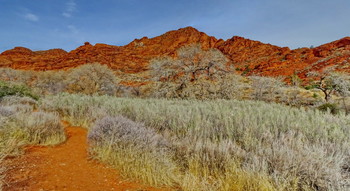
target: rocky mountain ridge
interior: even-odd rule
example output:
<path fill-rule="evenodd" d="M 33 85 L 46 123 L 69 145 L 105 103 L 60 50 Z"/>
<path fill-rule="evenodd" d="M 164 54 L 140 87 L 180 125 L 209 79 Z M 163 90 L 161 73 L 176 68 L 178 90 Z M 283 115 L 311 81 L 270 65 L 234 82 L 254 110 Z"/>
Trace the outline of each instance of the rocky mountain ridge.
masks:
<path fill-rule="evenodd" d="M 313 48 L 301 48 L 292 50 L 287 47 L 280 47 L 236 36 L 227 40 L 217 39 L 191 27 L 187 27 L 172 31 L 153 38 L 144 37 L 140 39 L 136 39 L 130 43 L 124 46 L 116 46 L 104 44 L 98 44 L 92 45 L 88 42 L 74 50 L 67 52 L 61 49 L 54 49 L 43 51 L 35 51 L 22 47 L 17 47 L 13 49 L 5 51 L 0 54 L 0 67 L 10 67 L 16 69 L 41 71 L 50 70 L 64 70 L 88 63 L 92 63 L 96 62 L 107 65 L 114 70 L 126 73 L 135 74 L 149 70 L 149 61 L 154 58 L 167 55 L 171 56 L 175 56 L 176 50 L 182 46 L 197 43 L 201 44 L 203 49 L 216 48 L 226 55 L 235 66 L 238 73 L 245 75 L 286 76 L 290 76 L 295 74 L 304 79 L 308 71 L 315 70 L 320 70 L 328 66 L 336 65 L 338 70 L 350 72 L 350 37 L 346 37 L 342 39 Z"/>

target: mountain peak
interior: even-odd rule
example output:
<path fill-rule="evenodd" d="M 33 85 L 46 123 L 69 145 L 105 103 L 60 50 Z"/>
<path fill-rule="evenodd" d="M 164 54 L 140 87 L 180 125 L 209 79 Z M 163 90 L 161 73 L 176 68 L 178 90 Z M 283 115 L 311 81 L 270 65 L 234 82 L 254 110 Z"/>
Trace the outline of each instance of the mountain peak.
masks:
<path fill-rule="evenodd" d="M 199 30 L 191 26 L 186 26 L 188 27 L 179 28 L 178 31 L 188 31 L 197 32 L 201 32 Z"/>
<path fill-rule="evenodd" d="M 78 66 L 83 64 L 96 62 L 107 65 L 114 70 L 118 70 L 127 73 L 137 73 L 149 70 L 149 64 L 152 59 L 162 56 L 175 56 L 177 49 L 183 46 L 193 44 L 200 44 L 203 49 L 215 48 L 221 51 L 235 66 L 238 72 L 248 75 L 261 75 L 276 76 L 280 75 L 289 76 L 295 74 L 295 71 L 304 71 L 318 61 L 329 56 L 335 56 L 340 59 L 332 59 L 331 62 L 344 63 L 350 57 L 347 52 L 350 50 L 350 37 L 345 37 L 336 41 L 311 49 L 306 48 L 302 49 L 291 50 L 286 47 L 281 47 L 268 44 L 238 36 L 233 36 L 232 38 L 225 41 L 206 34 L 193 27 L 189 26 L 179 29 L 170 31 L 153 38 L 144 37 L 140 39 L 136 39 L 127 45 L 123 46 L 116 46 L 104 44 L 98 44 L 92 45 L 88 42 L 72 51 L 68 53 L 60 49 L 54 49 L 46 51 L 33 51 L 23 47 L 19 47 L 3 52 L 0 56 L 0 67 L 11 67 L 17 69 L 37 70 L 60 69 L 65 69 Z M 321 65 L 317 65 L 318 69 L 325 66 Z M 337 56 L 340 52 L 342 56 Z M 328 65 L 333 63 L 327 63 Z"/>

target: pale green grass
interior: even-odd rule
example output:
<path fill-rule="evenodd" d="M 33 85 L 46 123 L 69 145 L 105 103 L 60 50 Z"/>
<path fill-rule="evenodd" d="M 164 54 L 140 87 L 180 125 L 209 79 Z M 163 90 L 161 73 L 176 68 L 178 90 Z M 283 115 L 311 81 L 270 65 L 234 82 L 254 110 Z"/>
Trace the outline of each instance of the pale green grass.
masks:
<path fill-rule="evenodd" d="M 135 145 L 148 143 L 143 140 L 128 143 L 132 150 L 108 149 L 101 147 L 92 147 L 93 155 L 123 170 L 130 177 L 140 179 L 150 184 L 174 186 L 183 190 L 331 190 L 350 190 L 349 166 L 350 126 L 350 118 L 342 114 L 336 116 L 311 109 L 293 108 L 277 104 L 268 104 L 263 102 L 226 100 L 201 101 L 189 100 L 139 99 L 130 99 L 105 96 L 88 96 L 63 94 L 44 99 L 41 108 L 48 111 L 58 111 L 63 117 L 77 124 L 82 124 L 88 128 L 95 124 L 95 121 L 105 116 L 124 116 L 136 122 L 144 123 L 146 128 L 151 129 L 168 141 L 170 149 L 166 151 L 168 157 L 155 157 L 139 158 L 137 154 L 143 152 Z M 158 172 L 147 170 L 147 163 L 156 164 L 159 159 L 165 164 L 175 164 L 176 170 L 169 172 L 172 176 L 158 176 L 163 173 L 161 168 L 152 168 Z M 114 144 L 113 138 L 99 141 L 108 146 L 110 142 Z M 118 146 L 125 144 L 125 141 L 119 141 Z M 123 155 L 129 155 L 123 161 Z M 154 150 L 159 147 L 153 146 Z"/>

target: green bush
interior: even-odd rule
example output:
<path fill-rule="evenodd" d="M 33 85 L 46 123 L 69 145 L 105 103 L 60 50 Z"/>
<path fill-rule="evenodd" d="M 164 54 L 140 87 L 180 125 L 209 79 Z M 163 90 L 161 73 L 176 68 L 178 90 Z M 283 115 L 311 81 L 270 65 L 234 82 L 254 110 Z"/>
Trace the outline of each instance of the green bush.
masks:
<path fill-rule="evenodd" d="M 339 108 L 337 104 L 331 103 L 326 103 L 321 105 L 317 108 L 320 110 L 325 112 L 330 111 L 330 113 L 334 114 L 338 114 L 340 109 Z"/>
<path fill-rule="evenodd" d="M 29 87 L 25 85 L 19 84 L 12 84 L 7 82 L 1 81 L 0 82 L 0 98 L 2 98 L 6 96 L 15 96 L 13 95 L 24 97 L 24 96 L 33 98 L 33 99 L 37 100 L 40 98 L 36 95 L 35 95 Z"/>

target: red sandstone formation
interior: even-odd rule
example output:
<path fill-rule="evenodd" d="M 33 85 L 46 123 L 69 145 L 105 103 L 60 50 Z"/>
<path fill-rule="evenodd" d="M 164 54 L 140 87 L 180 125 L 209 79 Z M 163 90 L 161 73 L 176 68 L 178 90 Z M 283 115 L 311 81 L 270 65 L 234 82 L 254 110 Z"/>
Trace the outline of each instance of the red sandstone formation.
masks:
<path fill-rule="evenodd" d="M 6 51 L 0 54 L 0 67 L 10 67 L 15 69 L 34 70 L 46 70 L 67 69 L 88 63 L 92 63 L 96 62 L 107 65 L 114 70 L 126 73 L 137 73 L 148 70 L 149 61 L 155 57 L 167 55 L 173 56 L 177 49 L 182 46 L 197 43 L 201 44 L 204 49 L 211 48 L 216 48 L 223 52 L 232 62 L 240 73 L 246 75 L 289 76 L 297 73 L 300 77 L 305 78 L 307 72 L 313 70 L 320 70 L 328 66 L 337 65 L 338 70 L 350 72 L 350 36 L 312 49 L 308 48 L 303 48 L 292 50 L 286 47 L 280 47 L 251 40 L 236 36 L 226 41 L 209 36 L 191 27 L 188 27 L 177 30 L 168 32 L 160 36 L 153 38 L 144 37 L 140 39 L 136 39 L 129 44 L 124 46 L 117 46 L 102 44 L 92 45 L 88 42 L 74 50 L 69 52 L 59 49 L 55 49 L 44 51 L 31 51 L 30 49 L 19 47 Z"/>

